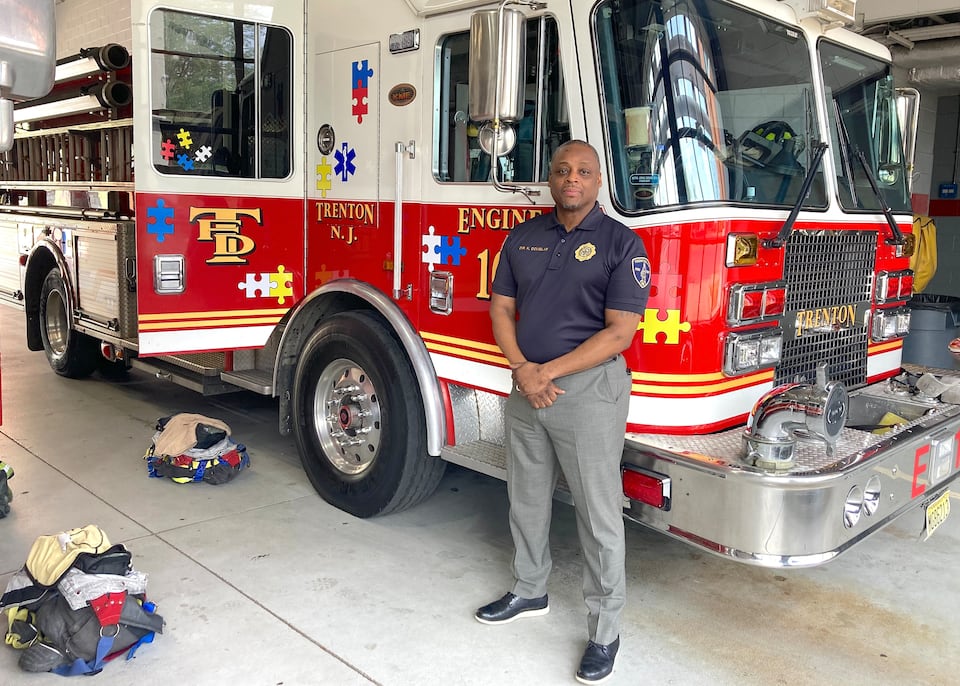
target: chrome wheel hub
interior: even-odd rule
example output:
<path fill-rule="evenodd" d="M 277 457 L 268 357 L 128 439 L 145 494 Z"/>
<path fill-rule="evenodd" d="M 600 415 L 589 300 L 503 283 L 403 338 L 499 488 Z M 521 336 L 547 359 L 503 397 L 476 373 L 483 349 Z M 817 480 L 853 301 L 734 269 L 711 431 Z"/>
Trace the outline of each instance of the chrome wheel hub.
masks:
<path fill-rule="evenodd" d="M 352 360 L 342 358 L 333 361 L 325 368 L 319 377 L 314 400 L 314 413 L 319 441 L 327 458 L 335 469 L 345 475 L 356 476 L 363 474 L 373 463 L 379 451 L 381 436 L 381 414 L 379 398 L 376 389 L 364 369 Z"/>

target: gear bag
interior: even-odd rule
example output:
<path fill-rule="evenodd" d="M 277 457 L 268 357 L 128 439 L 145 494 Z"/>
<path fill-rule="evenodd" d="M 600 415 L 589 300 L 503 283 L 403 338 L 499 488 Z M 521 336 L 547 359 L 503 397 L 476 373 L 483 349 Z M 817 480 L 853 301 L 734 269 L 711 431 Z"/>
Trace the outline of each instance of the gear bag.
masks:
<path fill-rule="evenodd" d="M 150 477 L 168 477 L 179 484 L 202 481 L 214 484 L 222 484 L 232 479 L 241 471 L 251 465 L 244 445 L 230 438 L 230 428 L 221 421 L 194 414 L 179 414 L 159 419 L 153 439 L 144 456 Z M 172 455 L 167 451 L 177 451 Z"/>

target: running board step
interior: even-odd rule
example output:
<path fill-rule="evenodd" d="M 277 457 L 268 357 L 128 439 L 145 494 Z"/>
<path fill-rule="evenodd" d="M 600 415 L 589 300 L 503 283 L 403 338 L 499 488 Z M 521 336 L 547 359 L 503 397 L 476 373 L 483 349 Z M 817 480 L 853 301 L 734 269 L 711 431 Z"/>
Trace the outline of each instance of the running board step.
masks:
<path fill-rule="evenodd" d="M 445 460 L 501 480 L 506 480 L 506 458 L 503 446 L 480 440 L 454 446 L 447 446 L 443 448 L 441 455 Z"/>
<path fill-rule="evenodd" d="M 215 395 L 240 391 L 240 387 L 223 381 L 218 370 L 212 369 L 190 368 L 169 362 L 161 358 L 135 358 L 130 361 L 132 367 L 146 372 L 155 376 L 159 379 L 172 382 L 206 396 Z"/>
<path fill-rule="evenodd" d="M 227 372 L 228 371 L 220 372 L 220 378 L 224 381 L 259 394 L 269 396 L 273 396 L 273 377 L 272 373 L 264 370 L 251 369 Z"/>
<path fill-rule="evenodd" d="M 455 446 L 447 446 L 442 449 L 441 457 L 447 461 L 501 480 L 506 481 L 506 458 L 503 446 L 483 440 L 479 440 Z M 569 489 L 562 471 L 554 494 L 554 498 L 568 504 L 573 504 Z"/>

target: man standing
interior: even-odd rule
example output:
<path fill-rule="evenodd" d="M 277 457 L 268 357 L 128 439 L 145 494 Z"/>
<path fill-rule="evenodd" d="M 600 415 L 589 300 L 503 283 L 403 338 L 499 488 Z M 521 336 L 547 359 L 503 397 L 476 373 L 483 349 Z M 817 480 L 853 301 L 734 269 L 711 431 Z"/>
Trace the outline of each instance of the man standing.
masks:
<path fill-rule="evenodd" d="M 588 643 L 575 677 L 583 683 L 599 683 L 611 675 L 619 645 L 620 617 L 625 600 L 624 537 L 620 467 L 632 378 L 620 353 L 631 344 L 648 297 L 650 267 L 642 240 L 621 223 L 605 215 L 596 200 L 602 183 L 598 153 L 586 141 L 570 140 L 559 147 L 552 158 L 549 183 L 556 210 L 515 227 L 503 244 L 490 309 L 494 338 L 513 369 L 514 386 L 505 409 L 508 496 L 510 501 L 510 526 L 515 548 L 513 590 L 498 600 L 477 610 L 475 617 L 482 623 L 499 624 L 548 613 L 547 579 L 552 568 L 548 535 L 553 495 L 561 469 L 574 499 L 578 534 L 584 559 L 584 597 L 588 610 Z"/>

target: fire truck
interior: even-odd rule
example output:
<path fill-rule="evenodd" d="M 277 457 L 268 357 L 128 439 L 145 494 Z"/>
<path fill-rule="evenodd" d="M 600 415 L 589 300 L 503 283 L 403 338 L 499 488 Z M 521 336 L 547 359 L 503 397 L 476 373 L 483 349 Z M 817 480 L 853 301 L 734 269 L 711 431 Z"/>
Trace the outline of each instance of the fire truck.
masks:
<path fill-rule="evenodd" d="M 132 51 L 106 44 L 60 62 L 54 96 L 16 106 L 16 145 L 3 159 L 0 222 L 0 299 L 24 310 L 29 349 L 45 352 L 53 371 L 69 378 L 139 368 L 207 394 L 244 390 L 278 398 L 280 432 L 293 434 L 307 477 L 326 501 L 361 518 L 395 512 L 419 503 L 434 492 L 448 462 L 505 479 L 502 408 L 511 387 L 510 367 L 492 338 L 487 305 L 503 239 L 516 224 L 553 208 L 547 182 L 551 153 L 566 140 L 586 139 L 601 152 L 603 210 L 643 236 L 652 296 L 626 358 L 634 379 L 622 465 L 624 516 L 700 548 L 749 564 L 791 568 L 825 563 L 894 520 L 927 537 L 949 513 L 949 487 L 960 474 L 960 413 L 949 372 L 900 365 L 910 317 L 912 231 L 908 156 L 887 49 L 849 30 L 854 0 L 504 0 L 392 0 L 371 4 L 266 0 L 256 3 L 132 0 Z"/>

